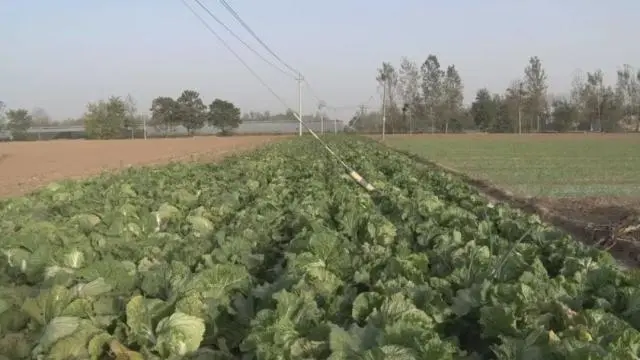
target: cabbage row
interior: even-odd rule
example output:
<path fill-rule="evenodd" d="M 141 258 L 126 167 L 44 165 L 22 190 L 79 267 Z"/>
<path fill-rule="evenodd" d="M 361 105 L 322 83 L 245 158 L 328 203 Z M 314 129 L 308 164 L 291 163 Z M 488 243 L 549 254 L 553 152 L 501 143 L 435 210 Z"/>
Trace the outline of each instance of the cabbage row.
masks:
<path fill-rule="evenodd" d="M 84 181 L 55 183 L 32 195 L 0 202 L 0 247 L 2 251 L 0 282 L 0 358 L 5 359 L 333 359 L 636 359 L 640 358 L 640 278 L 635 271 L 621 272 L 609 254 L 580 245 L 560 232 L 504 205 L 488 205 L 473 189 L 447 173 L 421 165 L 370 140 L 336 136 L 327 140 L 378 189 L 373 195 L 358 187 L 313 139 L 305 137 L 276 144 L 217 164 L 174 164 L 160 168 L 133 169 Z"/>

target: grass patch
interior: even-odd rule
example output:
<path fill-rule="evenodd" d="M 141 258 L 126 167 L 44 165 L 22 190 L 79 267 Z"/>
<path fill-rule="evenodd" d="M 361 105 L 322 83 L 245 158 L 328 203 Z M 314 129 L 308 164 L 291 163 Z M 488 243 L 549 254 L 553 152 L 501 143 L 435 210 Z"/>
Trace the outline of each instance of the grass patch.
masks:
<path fill-rule="evenodd" d="M 413 153 L 466 173 L 473 177 L 490 181 L 497 185 L 523 195 L 552 197 L 609 196 L 640 196 L 640 135 L 585 135 L 581 134 L 555 135 L 460 135 L 438 136 L 390 137 L 385 141 L 390 146 Z"/>

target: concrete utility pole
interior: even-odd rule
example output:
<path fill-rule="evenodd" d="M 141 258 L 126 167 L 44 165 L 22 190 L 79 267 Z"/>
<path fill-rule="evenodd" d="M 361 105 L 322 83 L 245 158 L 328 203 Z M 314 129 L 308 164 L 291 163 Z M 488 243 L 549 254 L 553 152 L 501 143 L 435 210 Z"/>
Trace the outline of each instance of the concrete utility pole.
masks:
<path fill-rule="evenodd" d="M 434 134 L 435 132 L 435 119 L 433 109 L 430 105 L 429 113 L 431 118 L 431 133 Z"/>
<path fill-rule="evenodd" d="M 365 115 L 367 110 L 367 106 L 364 104 L 362 104 L 358 107 L 360 108 L 360 112 L 355 115 L 357 116 L 354 116 L 353 121 L 347 124 L 350 128 L 356 131 L 357 131 L 356 127 L 355 127 L 357 122 Z"/>
<path fill-rule="evenodd" d="M 299 125 L 299 136 L 302 136 L 302 122 L 303 118 L 302 111 L 302 86 L 303 78 L 301 73 L 299 73 L 297 78 L 298 84 L 298 97 L 299 97 L 298 101 L 298 105 Z"/>
<path fill-rule="evenodd" d="M 387 93 L 386 84 L 386 80 L 385 83 L 383 87 L 383 94 L 382 113 L 382 139 L 384 142 L 385 137 L 386 119 L 386 91 Z"/>
<path fill-rule="evenodd" d="M 318 104 L 318 111 L 320 112 L 321 120 L 321 134 L 324 134 L 324 117 L 325 119 L 324 110 L 325 106 L 326 108 L 326 103 L 322 100 L 320 100 Z"/>

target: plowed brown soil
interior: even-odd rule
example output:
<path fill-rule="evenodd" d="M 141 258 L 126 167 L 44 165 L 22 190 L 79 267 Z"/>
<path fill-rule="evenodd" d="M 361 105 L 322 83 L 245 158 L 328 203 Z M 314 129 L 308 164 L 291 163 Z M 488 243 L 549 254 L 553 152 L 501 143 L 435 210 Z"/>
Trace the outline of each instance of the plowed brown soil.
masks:
<path fill-rule="evenodd" d="M 69 178 L 83 178 L 98 174 L 104 171 L 111 171 L 137 165 L 159 164 L 179 160 L 195 160 L 204 158 L 214 160 L 238 151 L 248 150 L 284 138 L 284 136 L 236 136 L 232 137 L 203 137 L 172 139 L 125 140 L 96 141 L 92 140 L 69 140 L 53 141 L 0 143 L 0 198 L 24 194 L 52 182 Z"/>
<path fill-rule="evenodd" d="M 535 198 L 536 203 L 558 213 L 585 223 L 601 224 L 614 223 L 627 216 L 640 212 L 640 198 L 632 197 L 624 197 L 601 196 L 597 197 L 587 197 Z"/>

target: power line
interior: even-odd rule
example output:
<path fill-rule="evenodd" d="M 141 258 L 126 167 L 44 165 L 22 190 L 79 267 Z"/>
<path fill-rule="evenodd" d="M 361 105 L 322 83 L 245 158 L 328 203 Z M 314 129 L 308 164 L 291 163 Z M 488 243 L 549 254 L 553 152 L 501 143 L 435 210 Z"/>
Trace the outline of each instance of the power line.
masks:
<path fill-rule="evenodd" d="M 295 73 L 300 74 L 300 71 L 299 71 L 288 64 L 277 55 L 249 26 L 240 16 L 227 1 L 223 0 L 219 0 L 220 2 L 232 15 L 254 38 L 275 58 L 287 68 Z"/>
<path fill-rule="evenodd" d="M 242 59 L 236 51 L 234 51 L 228 43 L 207 23 L 205 19 L 201 16 L 188 4 L 186 0 L 181 0 L 182 3 L 190 10 L 193 15 L 197 17 L 200 21 L 207 29 L 214 36 L 239 60 L 263 86 L 287 108 L 289 108 L 284 99 L 277 94 L 247 63 Z M 193 0 L 199 3 L 199 0 Z"/>
<path fill-rule="evenodd" d="M 225 0 L 218 0 L 225 8 L 252 36 L 258 42 L 275 58 L 282 64 L 290 70 L 295 73 L 300 75 L 298 79 L 302 78 L 302 80 L 306 85 L 309 91 L 318 103 L 322 103 L 323 101 L 312 88 L 310 84 L 306 79 L 301 77 L 301 72 L 293 67 L 291 66 L 275 53 L 253 30 L 242 18 L 236 10 Z M 334 109 L 353 107 L 358 107 L 356 106 L 343 106 L 339 107 L 325 106 L 328 108 Z"/>
<path fill-rule="evenodd" d="M 239 41 L 247 48 L 256 55 L 262 60 L 266 63 L 271 66 L 285 75 L 294 78 L 296 77 L 283 69 L 266 58 L 240 37 L 231 29 L 225 24 L 214 14 L 199 0 L 194 0 L 202 9 L 220 25 L 226 29 L 229 33 Z"/>
<path fill-rule="evenodd" d="M 357 108 L 362 105 L 359 104 L 355 105 L 332 106 L 326 104 L 326 101 L 322 100 L 312 88 L 310 84 L 310 83 L 305 80 L 303 80 L 307 86 L 308 89 L 310 94 L 314 97 L 318 103 L 325 103 L 324 107 L 331 110 L 335 111 L 344 109 Z M 370 96 L 366 102 L 367 105 L 373 100 L 375 99 L 373 95 L 371 96 Z"/>
<path fill-rule="evenodd" d="M 180 0 L 201 22 L 209 32 L 217 38 L 247 69 L 266 89 L 288 109 L 290 109 L 285 100 L 276 93 L 231 47 L 192 7 L 188 4 L 186 0 Z M 351 178 L 368 191 L 372 191 L 376 189 L 353 169 L 347 164 L 302 120 L 302 114 L 294 112 L 301 126 L 304 126 L 317 141 L 338 161 L 340 165 L 344 167 L 347 171 Z M 202 5 L 199 0 L 194 0 L 202 6 L 206 9 L 206 6 Z"/>
<path fill-rule="evenodd" d="M 358 108 L 362 106 L 362 104 L 356 104 L 358 105 L 353 105 L 341 106 L 337 107 L 327 106 L 327 108 L 334 110 L 334 111 L 343 109 Z M 364 102 L 364 105 L 369 106 L 369 105 L 373 99 L 374 101 L 374 96 L 370 96 L 366 102 Z"/>

